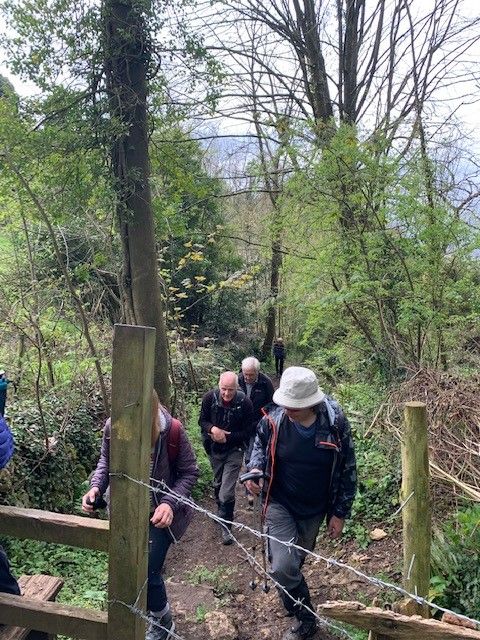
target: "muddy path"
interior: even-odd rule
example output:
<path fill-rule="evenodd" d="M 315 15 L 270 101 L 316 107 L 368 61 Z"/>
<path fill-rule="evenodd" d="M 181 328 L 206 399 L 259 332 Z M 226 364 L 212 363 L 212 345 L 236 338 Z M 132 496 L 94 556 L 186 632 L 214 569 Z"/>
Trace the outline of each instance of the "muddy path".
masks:
<path fill-rule="evenodd" d="M 238 640 L 279 640 L 292 623 L 285 615 L 274 587 L 266 595 L 259 585 L 253 592 L 249 585 L 252 578 L 251 568 L 242 550 L 237 545 L 225 546 L 221 545 L 218 525 L 205 514 L 196 513 L 188 530 L 181 542 L 170 549 L 165 568 L 165 574 L 170 602 L 175 615 L 178 635 L 186 640 L 203 639 L 208 640 L 210 636 L 205 623 L 205 614 L 210 611 L 222 611 L 235 626 L 238 632 Z M 369 575 L 374 575 L 398 582 L 400 578 L 400 547 L 393 535 L 372 544 L 366 549 L 361 549 L 353 540 L 333 543 L 321 533 L 316 549 L 320 554 L 338 559 L 359 569 Z M 369 604 L 378 593 L 377 588 L 348 571 L 329 566 L 325 562 L 310 558 L 305 562 L 304 573 L 309 584 L 314 604 L 328 600 L 358 600 Z M 240 486 L 237 492 L 236 520 L 254 527 L 252 511 L 248 509 L 247 501 Z M 246 530 L 235 532 L 239 542 L 251 552 L 255 537 Z M 207 499 L 202 506 L 215 513 L 215 505 L 213 499 Z M 333 639 L 337 636 L 326 630 L 318 634 L 318 638 Z"/>

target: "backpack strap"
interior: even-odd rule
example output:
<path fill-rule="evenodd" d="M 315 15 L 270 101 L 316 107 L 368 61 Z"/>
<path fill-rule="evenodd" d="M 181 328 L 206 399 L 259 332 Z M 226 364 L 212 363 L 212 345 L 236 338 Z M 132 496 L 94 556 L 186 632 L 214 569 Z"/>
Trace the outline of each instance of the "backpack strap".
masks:
<path fill-rule="evenodd" d="M 180 435 L 182 427 L 182 423 L 176 418 L 172 418 L 171 426 L 169 431 L 167 435 L 167 452 L 170 468 L 172 468 L 175 464 L 178 456 L 179 450 Z"/>

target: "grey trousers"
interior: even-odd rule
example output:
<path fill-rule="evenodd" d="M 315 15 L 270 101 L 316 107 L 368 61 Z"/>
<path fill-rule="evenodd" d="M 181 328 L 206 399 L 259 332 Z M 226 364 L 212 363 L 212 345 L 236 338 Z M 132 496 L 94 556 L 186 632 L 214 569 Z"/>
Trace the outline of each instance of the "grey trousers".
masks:
<path fill-rule="evenodd" d="M 314 549 L 320 526 L 325 517 L 324 513 L 303 520 L 295 519 L 287 509 L 278 503 L 273 502 L 268 505 L 265 518 L 266 530 L 267 534 L 285 542 L 292 542 L 309 551 Z M 302 580 L 301 568 L 307 553 L 272 540 L 268 539 L 269 559 L 272 566 L 270 572 L 274 580 L 289 591 L 298 587 Z"/>
<path fill-rule="evenodd" d="M 235 502 L 235 490 L 243 460 L 244 450 L 240 447 L 233 448 L 235 449 L 220 453 L 212 452 L 209 457 L 214 476 L 213 482 L 215 493 L 219 502 L 224 503 Z"/>

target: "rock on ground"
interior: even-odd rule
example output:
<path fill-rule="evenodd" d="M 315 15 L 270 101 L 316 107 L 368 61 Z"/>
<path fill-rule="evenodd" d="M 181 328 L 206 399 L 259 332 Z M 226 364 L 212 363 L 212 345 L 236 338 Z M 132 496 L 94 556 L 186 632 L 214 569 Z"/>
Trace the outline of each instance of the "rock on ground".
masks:
<path fill-rule="evenodd" d="M 205 623 L 211 640 L 237 640 L 238 636 L 237 630 L 232 622 L 225 613 L 218 611 L 213 611 L 206 614 L 205 619 Z"/>

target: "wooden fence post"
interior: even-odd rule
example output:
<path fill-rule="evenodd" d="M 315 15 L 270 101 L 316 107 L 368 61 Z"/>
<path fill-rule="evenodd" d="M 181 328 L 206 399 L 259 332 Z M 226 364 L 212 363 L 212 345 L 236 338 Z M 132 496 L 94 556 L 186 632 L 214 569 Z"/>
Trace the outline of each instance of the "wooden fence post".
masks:
<path fill-rule="evenodd" d="M 110 460 L 110 520 L 108 618 L 108 640 L 143 640 L 145 632 L 145 622 L 129 610 L 124 604 L 146 611 L 146 593 L 147 587 L 149 492 L 146 488 L 127 479 L 126 475 L 147 483 L 151 440 L 151 397 L 153 385 L 155 328 L 123 325 L 115 325 L 113 348 L 112 389 L 112 426 Z"/>
<path fill-rule="evenodd" d="M 403 580 L 404 588 L 411 593 L 424 597 L 428 597 L 430 577 L 431 525 L 431 510 L 429 486 L 428 431 L 426 405 L 420 402 L 408 402 L 405 406 L 405 426 L 402 439 L 401 451 L 402 461 L 402 477 L 401 500 L 404 505 L 402 512 L 403 520 L 403 553 L 404 557 Z M 416 604 L 409 607 L 409 613 L 417 613 L 428 618 L 428 607 Z"/>

